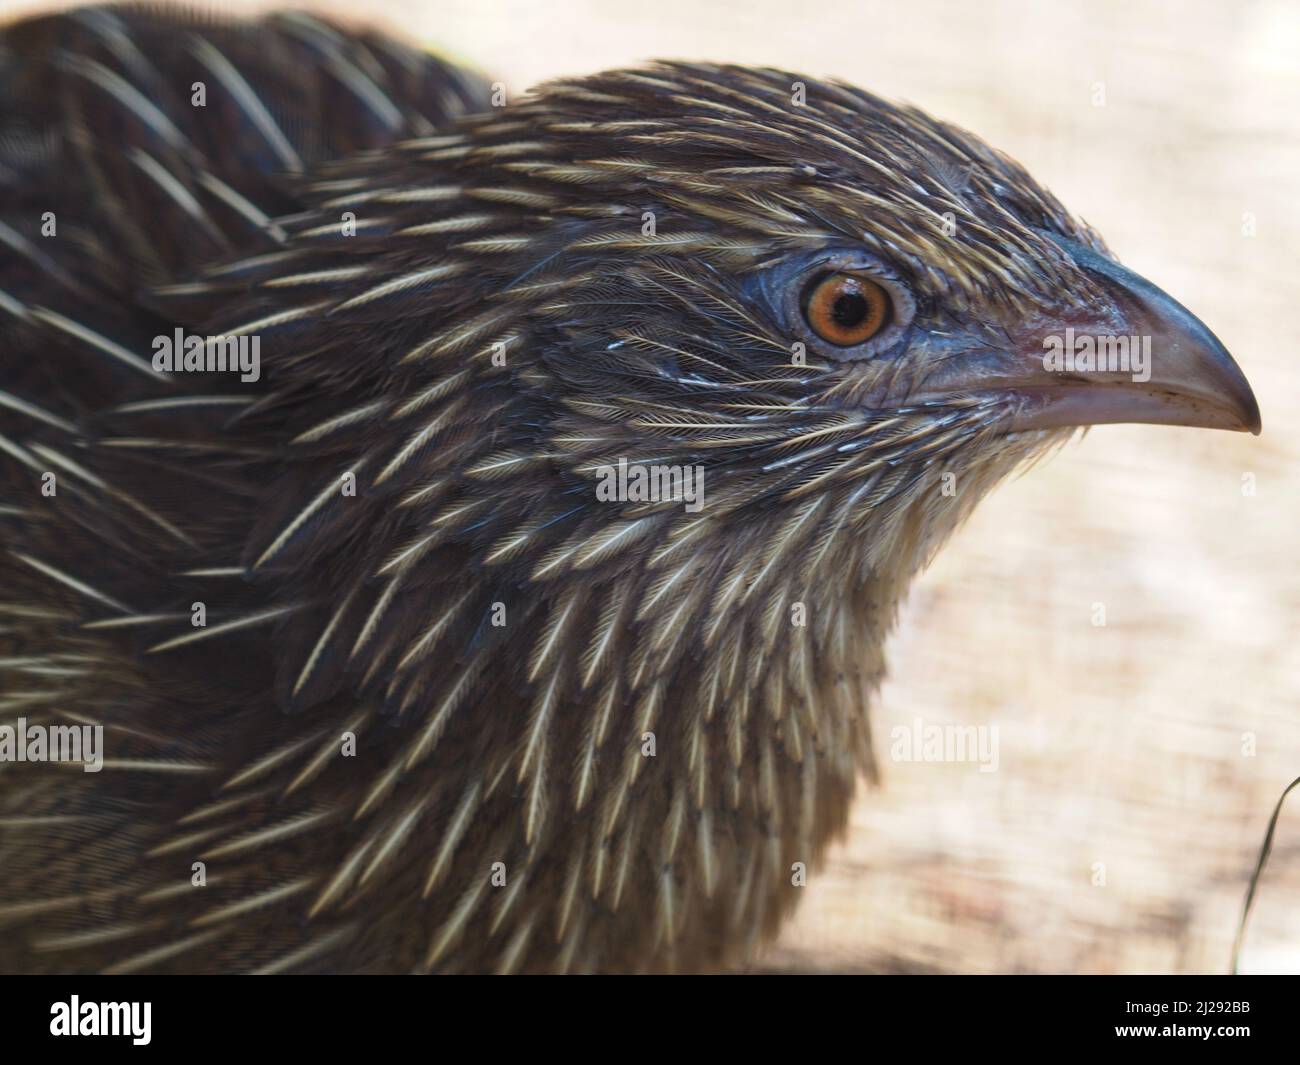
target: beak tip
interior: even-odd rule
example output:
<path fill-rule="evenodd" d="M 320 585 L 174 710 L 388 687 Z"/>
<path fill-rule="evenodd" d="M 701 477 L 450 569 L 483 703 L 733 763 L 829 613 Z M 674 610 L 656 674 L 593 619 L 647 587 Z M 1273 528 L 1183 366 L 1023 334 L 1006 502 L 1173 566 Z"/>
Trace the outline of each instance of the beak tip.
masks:
<path fill-rule="evenodd" d="M 1227 354 L 1223 351 L 1223 357 L 1235 372 L 1231 376 L 1237 378 L 1235 391 L 1237 402 L 1236 412 L 1239 424 L 1238 431 L 1247 432 L 1254 436 L 1259 436 L 1262 431 L 1262 420 L 1260 408 L 1253 390 L 1244 375 Z"/>

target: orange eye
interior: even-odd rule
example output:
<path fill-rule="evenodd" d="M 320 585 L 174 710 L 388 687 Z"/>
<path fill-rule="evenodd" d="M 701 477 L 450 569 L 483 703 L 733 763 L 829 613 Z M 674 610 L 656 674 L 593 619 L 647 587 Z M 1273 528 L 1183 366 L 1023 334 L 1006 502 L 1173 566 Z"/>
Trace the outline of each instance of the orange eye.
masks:
<path fill-rule="evenodd" d="M 890 297 L 883 287 L 867 277 L 846 273 L 829 273 L 815 280 L 808 288 L 804 303 L 804 315 L 811 328 L 824 341 L 835 346 L 848 347 L 863 343 L 881 331 L 890 321 L 892 309 Z"/>

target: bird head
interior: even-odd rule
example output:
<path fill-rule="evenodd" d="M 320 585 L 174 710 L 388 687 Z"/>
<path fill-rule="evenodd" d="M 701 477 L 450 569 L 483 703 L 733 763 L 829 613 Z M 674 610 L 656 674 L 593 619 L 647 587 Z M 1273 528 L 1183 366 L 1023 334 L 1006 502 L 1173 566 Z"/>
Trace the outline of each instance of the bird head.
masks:
<path fill-rule="evenodd" d="M 634 706 L 637 734 L 675 701 L 701 721 L 737 698 L 766 702 L 787 730 L 846 674 L 872 686 L 882 670 L 876 645 L 909 579 L 992 484 L 1082 426 L 1124 420 L 1259 431 L 1259 412 L 1244 377 L 1209 330 L 1159 289 L 1117 264 L 1097 237 L 1013 162 L 959 129 L 855 89 L 768 70 L 665 64 L 559 83 L 447 133 L 340 163 L 304 190 L 312 210 L 287 222 L 288 244 L 271 258 L 222 268 L 255 295 L 237 326 L 263 335 L 277 424 L 295 429 L 249 568 L 278 575 L 321 617 L 283 679 L 289 701 L 312 701 L 348 674 L 431 723 L 419 755 L 477 684 L 524 696 L 515 734 L 574 712 L 607 743 L 609 707 Z M 1045 358 L 1078 338 L 1093 338 L 1093 361 Z M 524 779 L 537 751 L 523 738 L 513 745 Z M 804 737 L 832 728 L 812 708 Z M 334 489 L 338 476 L 356 478 L 352 498 Z"/>

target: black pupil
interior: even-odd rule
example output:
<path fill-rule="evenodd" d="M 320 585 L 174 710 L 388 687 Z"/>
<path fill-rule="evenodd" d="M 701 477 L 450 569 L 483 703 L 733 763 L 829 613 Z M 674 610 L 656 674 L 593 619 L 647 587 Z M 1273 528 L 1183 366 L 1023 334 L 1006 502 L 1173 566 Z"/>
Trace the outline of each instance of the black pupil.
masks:
<path fill-rule="evenodd" d="M 836 324 L 842 328 L 852 328 L 861 324 L 869 314 L 869 303 L 859 290 L 847 288 L 838 294 L 833 303 L 831 315 Z"/>

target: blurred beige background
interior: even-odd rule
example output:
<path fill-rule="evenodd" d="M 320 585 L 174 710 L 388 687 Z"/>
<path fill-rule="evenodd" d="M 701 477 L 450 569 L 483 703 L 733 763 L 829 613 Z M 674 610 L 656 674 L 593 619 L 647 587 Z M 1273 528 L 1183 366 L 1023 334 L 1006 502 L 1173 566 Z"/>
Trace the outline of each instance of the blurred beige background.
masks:
<path fill-rule="evenodd" d="M 811 877 L 802 910 L 758 968 L 807 970 L 1169 972 L 1226 971 L 1245 887 L 1276 796 L 1300 771 L 1300 576 L 1295 560 L 1300 513 L 1297 249 L 1300 244 L 1300 1 L 1294 0 L 1170 3 L 1130 0 L 1071 3 L 820 0 L 562 0 L 379 0 L 364 5 L 297 1 L 296 5 L 372 22 L 472 63 L 518 92 L 543 79 L 663 57 L 740 61 L 840 77 L 964 125 L 1011 154 L 1103 234 L 1119 257 L 1185 302 L 1217 332 L 1251 379 L 1264 413 L 1262 438 L 1158 427 L 1102 427 L 990 498 L 915 589 L 892 645 L 892 675 L 875 713 L 883 784 L 860 799 L 849 836 Z M 1300 795 L 1283 815 L 1242 961 L 1245 971 L 1300 971 Z M 914 721 L 998 726 L 1000 769 L 889 761 L 890 727 Z M 51 6 L 0 0 L 5 15 Z M 1107 625 L 1093 626 L 1094 603 L 1104 603 Z M 227 3 L 221 9 L 251 10 L 276 5 Z M 1243 474 L 1254 475 L 1255 495 L 1243 494 Z"/>

